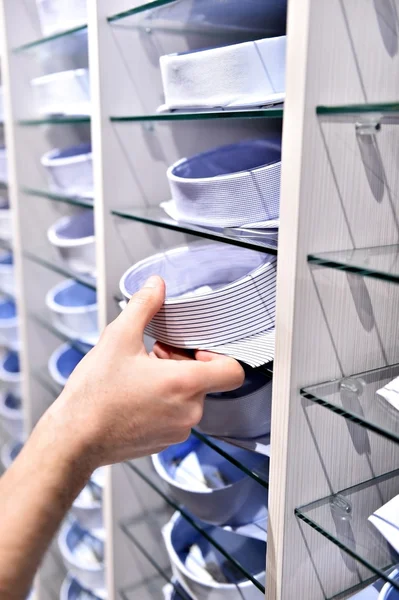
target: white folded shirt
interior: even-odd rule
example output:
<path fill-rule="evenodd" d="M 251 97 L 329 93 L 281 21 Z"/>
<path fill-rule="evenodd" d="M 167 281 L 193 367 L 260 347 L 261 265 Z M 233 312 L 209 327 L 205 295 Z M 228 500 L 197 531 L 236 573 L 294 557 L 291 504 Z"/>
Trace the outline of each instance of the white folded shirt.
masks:
<path fill-rule="evenodd" d="M 397 410 L 399 410 L 399 376 L 382 388 L 376 392 L 377 395 L 385 400 L 392 406 Z"/>
<path fill-rule="evenodd" d="M 285 96 L 285 70 L 286 36 L 281 36 L 215 48 L 178 54 L 165 55 L 160 58 L 160 65 L 166 104 L 160 107 L 159 111 L 176 109 L 257 107 L 282 102 Z"/>
<path fill-rule="evenodd" d="M 378 530 L 392 547 L 393 547 L 395 551 L 399 553 L 399 494 L 372 514 L 368 519 Z"/>

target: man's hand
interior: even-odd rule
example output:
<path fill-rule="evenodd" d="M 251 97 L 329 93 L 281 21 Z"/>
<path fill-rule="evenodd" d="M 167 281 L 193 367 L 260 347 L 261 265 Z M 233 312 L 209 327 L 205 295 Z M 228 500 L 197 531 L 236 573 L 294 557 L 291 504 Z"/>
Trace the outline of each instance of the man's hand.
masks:
<path fill-rule="evenodd" d="M 134 295 L 121 315 L 107 327 L 98 344 L 81 362 L 72 375 L 63 393 L 50 410 L 48 416 L 53 422 L 53 426 L 71 447 L 76 447 L 76 452 L 85 455 L 92 468 L 158 452 L 172 444 L 183 441 L 188 437 L 191 428 L 201 420 L 205 395 L 209 392 L 227 391 L 242 386 L 245 374 L 238 362 L 233 359 L 207 352 L 197 352 L 197 360 L 181 360 L 182 352 L 176 351 L 169 356 L 162 355 L 159 344 L 149 356 L 143 342 L 144 329 L 161 307 L 165 297 L 165 285 L 161 278 L 152 276 L 138 294 Z M 153 360 L 158 357 L 167 360 Z"/>
<path fill-rule="evenodd" d="M 169 445 L 186 439 L 192 427 L 201 420 L 205 393 L 235 389 L 243 383 L 245 372 L 235 360 L 208 353 L 198 352 L 194 361 L 183 352 L 157 344 L 149 356 L 143 345 L 143 330 L 164 303 L 165 287 L 161 278 L 153 277 L 131 300 L 126 309 L 105 331 L 99 343 L 79 364 L 61 395 L 41 419 L 17 459 L 0 481 L 0 599 L 5 600 L 22 600 L 26 595 L 42 558 L 62 519 L 96 467 L 158 452 Z"/>

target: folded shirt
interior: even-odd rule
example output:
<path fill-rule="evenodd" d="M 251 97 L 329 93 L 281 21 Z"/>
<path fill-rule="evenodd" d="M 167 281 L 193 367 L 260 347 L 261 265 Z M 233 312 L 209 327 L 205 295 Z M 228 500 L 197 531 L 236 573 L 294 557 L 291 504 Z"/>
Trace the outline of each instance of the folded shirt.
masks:
<path fill-rule="evenodd" d="M 380 397 L 388 402 L 392 406 L 397 410 L 399 410 L 399 376 L 380 389 L 375 393 Z"/>
<path fill-rule="evenodd" d="M 232 108 L 257 107 L 282 102 L 285 96 L 285 74 L 286 36 L 281 36 L 215 48 L 200 50 L 178 54 L 165 55 L 160 58 L 160 65 L 165 98 L 165 103 L 159 110 L 210 108 Z"/>
<path fill-rule="evenodd" d="M 399 495 L 397 495 L 387 503 L 372 514 L 368 519 L 378 530 L 381 534 L 394 549 L 395 551 L 399 553 Z"/>
<path fill-rule="evenodd" d="M 167 214 L 177 220 L 212 227 L 238 227 L 279 228 L 279 218 L 281 165 L 281 136 L 275 135 L 265 139 L 249 140 L 216 148 L 178 161 L 168 169 L 167 174 L 173 200 L 160 204 Z"/>
<path fill-rule="evenodd" d="M 276 293 L 276 269 L 277 261 L 275 256 L 224 244 L 199 242 L 166 251 L 139 262 L 128 270 L 121 279 L 120 288 L 125 298 L 130 298 L 151 275 L 160 275 L 166 281 L 167 297 L 162 308 L 146 328 L 146 333 L 157 340 L 180 348 L 203 349 L 231 356 L 255 368 L 273 360 Z"/>

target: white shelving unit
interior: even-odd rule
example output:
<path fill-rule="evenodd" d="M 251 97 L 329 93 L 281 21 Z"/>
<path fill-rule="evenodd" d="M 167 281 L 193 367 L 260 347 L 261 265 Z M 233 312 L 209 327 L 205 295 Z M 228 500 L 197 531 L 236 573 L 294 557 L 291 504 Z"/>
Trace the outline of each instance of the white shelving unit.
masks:
<path fill-rule="evenodd" d="M 287 98 L 283 109 L 162 115 L 155 112 L 163 100 L 158 58 L 164 54 L 246 40 L 247 34 L 190 21 L 190 12 L 201 0 L 157 0 L 144 4 L 139 0 L 88 0 L 88 23 L 47 38 L 42 37 L 35 0 L 1 0 L 0 26 L 3 82 L 6 111 L 6 137 L 10 166 L 9 191 L 14 217 L 15 258 L 18 277 L 18 305 L 21 321 L 24 408 L 28 433 L 57 393 L 47 375 L 47 360 L 63 338 L 49 324 L 43 298 L 51 287 L 72 274 L 57 259 L 47 241 L 47 229 L 59 217 L 88 207 L 85 202 L 52 194 L 39 160 L 46 151 L 91 140 L 93 150 L 98 303 L 100 330 L 118 314 L 119 279 L 127 268 L 142 258 L 192 240 L 216 237 L 210 231 L 167 221 L 155 209 L 170 196 L 165 171 L 175 160 L 213 147 L 283 129 L 281 220 L 278 249 L 277 337 L 273 376 L 272 440 L 261 440 L 256 449 L 271 456 L 268 499 L 269 505 L 266 596 L 268 600 L 318 600 L 349 597 L 389 565 L 387 549 L 367 524 L 367 517 L 384 502 L 399 493 L 398 476 L 384 476 L 399 465 L 397 416 L 372 400 L 382 376 L 380 371 L 369 380 L 362 375 L 360 389 L 340 383 L 302 393 L 300 389 L 398 363 L 398 248 L 399 232 L 398 186 L 399 0 L 290 0 L 288 10 Z M 149 458 L 108 469 L 104 498 L 108 600 L 162 598 L 163 575 L 170 576 L 169 561 L 160 532 L 174 510 L 144 478 L 155 481 Z M 35 111 L 30 81 L 41 74 L 84 66 L 85 59 L 91 70 L 91 118 L 42 118 Z M 36 589 L 39 600 L 56 599 L 65 571 L 55 545 L 39 572 Z M 219 234 L 217 241 L 256 248 L 259 243 Z M 81 52 L 81 39 L 88 34 L 88 56 Z M 320 254 L 349 250 L 346 256 Z M 350 511 L 341 502 L 341 497 L 350 498 Z M 264 594 L 254 589 L 254 600 Z"/>

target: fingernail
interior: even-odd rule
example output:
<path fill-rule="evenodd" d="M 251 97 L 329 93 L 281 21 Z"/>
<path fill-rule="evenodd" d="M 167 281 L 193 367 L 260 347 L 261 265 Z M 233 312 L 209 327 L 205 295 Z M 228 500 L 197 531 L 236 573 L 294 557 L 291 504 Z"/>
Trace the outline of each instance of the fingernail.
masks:
<path fill-rule="evenodd" d="M 143 288 L 151 288 L 153 289 L 159 287 L 160 281 L 160 280 L 159 276 L 151 276 L 151 277 L 147 279 L 147 280 L 143 286 Z"/>

